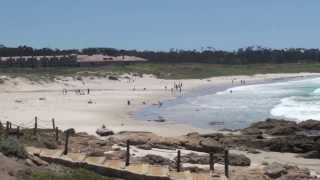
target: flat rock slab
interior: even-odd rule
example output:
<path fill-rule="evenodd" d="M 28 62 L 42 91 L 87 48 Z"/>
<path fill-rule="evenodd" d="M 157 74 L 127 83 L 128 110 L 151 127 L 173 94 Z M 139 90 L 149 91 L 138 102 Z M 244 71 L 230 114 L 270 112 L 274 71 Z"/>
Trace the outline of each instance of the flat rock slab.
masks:
<path fill-rule="evenodd" d="M 170 172 L 170 173 L 169 177 L 174 180 L 193 180 L 193 179 L 190 172 L 187 171 L 183 172 L 179 172 L 174 171 Z"/>
<path fill-rule="evenodd" d="M 97 165 L 101 165 L 104 164 L 106 158 L 102 156 L 97 157 L 95 156 L 87 156 L 84 161 L 89 164 Z"/>
<path fill-rule="evenodd" d="M 41 151 L 41 149 L 33 147 L 26 147 L 27 154 L 28 153 L 32 155 L 40 155 Z"/>
<path fill-rule="evenodd" d="M 118 169 L 122 170 L 125 169 L 125 162 L 120 160 L 107 160 L 104 164 L 104 166 L 111 168 Z"/>
<path fill-rule="evenodd" d="M 68 153 L 67 155 L 63 155 L 59 158 L 66 160 L 68 160 L 74 162 L 83 162 L 86 157 L 86 154 L 82 153 Z"/>
<path fill-rule="evenodd" d="M 169 175 L 169 170 L 168 166 L 151 165 L 150 165 L 149 168 L 148 173 L 147 171 L 147 175 L 151 176 L 164 177 L 168 177 Z"/>
<path fill-rule="evenodd" d="M 50 157 L 57 158 L 59 157 L 63 154 L 63 150 L 55 150 L 45 149 L 41 149 L 40 157 L 41 156 L 46 157 Z"/>
<path fill-rule="evenodd" d="M 147 173 L 149 168 L 149 165 L 147 164 L 131 164 L 125 169 L 128 170 L 130 172 L 137 174 L 141 174 L 143 175 Z"/>

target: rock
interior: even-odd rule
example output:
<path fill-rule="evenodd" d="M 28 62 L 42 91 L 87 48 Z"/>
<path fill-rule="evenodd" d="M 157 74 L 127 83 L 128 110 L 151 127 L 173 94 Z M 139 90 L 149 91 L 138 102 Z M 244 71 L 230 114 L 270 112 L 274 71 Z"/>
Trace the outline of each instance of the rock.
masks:
<path fill-rule="evenodd" d="M 49 164 L 45 161 L 44 161 L 38 157 L 37 156 L 29 155 L 28 158 L 29 159 L 35 164 L 38 166 L 46 166 Z"/>
<path fill-rule="evenodd" d="M 301 156 L 301 157 L 309 159 L 320 159 L 320 151 L 316 150 L 312 151 L 306 153 L 302 155 Z"/>
<path fill-rule="evenodd" d="M 152 148 L 153 147 L 149 144 L 144 144 L 136 146 L 141 149 L 147 150 L 151 150 Z"/>
<path fill-rule="evenodd" d="M 259 129 L 254 127 L 252 128 L 246 128 L 241 130 L 241 133 L 245 135 L 261 135 L 262 133 L 263 132 Z"/>
<path fill-rule="evenodd" d="M 51 149 L 57 149 L 58 147 L 57 143 L 54 141 L 49 141 L 47 140 L 43 142 L 46 148 Z"/>
<path fill-rule="evenodd" d="M 257 154 L 261 153 L 261 152 L 255 149 L 249 148 L 248 147 L 247 152 L 253 154 Z"/>
<path fill-rule="evenodd" d="M 181 161 L 182 163 L 199 164 L 209 164 L 209 155 L 200 155 L 195 153 L 192 153 L 188 154 L 181 156 Z M 229 164 L 233 166 L 250 166 L 251 162 L 249 158 L 244 155 L 232 154 L 230 154 L 229 157 Z M 214 162 L 218 163 L 224 163 L 224 154 L 220 153 L 215 153 L 214 152 L 213 157 Z M 176 158 L 175 159 L 176 161 Z"/>
<path fill-rule="evenodd" d="M 297 125 L 288 124 L 284 126 L 278 126 L 274 127 L 271 129 L 265 132 L 268 134 L 273 135 L 289 135 L 293 134 L 298 131 L 299 131 L 299 129 Z"/>
<path fill-rule="evenodd" d="M 111 80 L 119 80 L 118 77 L 114 76 L 109 76 L 108 79 Z"/>
<path fill-rule="evenodd" d="M 188 154 L 181 156 L 181 161 L 182 163 L 199 164 L 209 164 L 209 155 L 200 155 L 195 153 L 192 153 Z M 176 157 L 175 160 L 176 162 Z M 216 157 L 215 159 L 217 159 Z"/>
<path fill-rule="evenodd" d="M 70 128 L 66 130 L 65 129 L 64 133 L 69 132 L 69 135 L 73 136 L 74 134 L 75 136 L 76 132 L 74 128 Z"/>
<path fill-rule="evenodd" d="M 113 131 L 106 128 L 100 128 L 96 130 L 96 134 L 98 134 L 100 136 L 109 136 L 114 134 L 114 132 Z"/>
<path fill-rule="evenodd" d="M 305 130 L 320 130 L 320 121 L 312 120 L 306 120 L 308 121 L 304 121 L 298 124 L 299 127 Z"/>
<path fill-rule="evenodd" d="M 99 149 L 97 150 L 95 150 L 87 152 L 87 155 L 90 156 L 99 157 L 104 156 L 104 152 L 106 151 Z"/>
<path fill-rule="evenodd" d="M 229 157 L 229 161 L 230 165 L 237 166 L 250 166 L 251 162 L 251 160 L 247 157 L 245 155 L 239 154 L 230 154 Z"/>
<path fill-rule="evenodd" d="M 221 140 L 220 139 L 224 137 L 225 136 L 221 133 L 212 133 L 208 134 L 204 134 L 200 135 L 200 137 L 207 138 L 212 138 L 217 141 Z"/>
<path fill-rule="evenodd" d="M 311 151 L 315 149 L 316 145 L 314 140 L 308 137 L 304 136 L 299 136 L 294 135 L 290 136 L 275 138 L 267 139 L 261 143 L 259 144 L 262 145 L 263 145 L 265 149 L 278 152 L 286 152 L 301 153 L 305 153 Z"/>
<path fill-rule="evenodd" d="M 37 166 L 31 161 L 33 160 L 27 159 L 26 158 L 25 164 L 28 166 L 32 167 Z"/>
<path fill-rule="evenodd" d="M 271 163 L 273 164 L 267 165 L 264 169 L 264 174 L 269 177 L 272 178 L 278 178 L 282 176 L 282 175 L 287 173 L 287 172 L 286 168 L 282 164 L 275 162 Z"/>
<path fill-rule="evenodd" d="M 203 151 L 206 152 L 222 152 L 224 150 L 224 146 L 223 148 L 222 144 L 215 140 L 210 138 L 206 138 L 206 139 L 200 141 L 200 145 Z"/>
<path fill-rule="evenodd" d="M 152 165 L 169 165 L 173 162 L 169 159 L 165 158 L 161 156 L 149 154 L 147 155 L 143 157 L 142 156 L 142 161 L 145 162 L 146 162 Z"/>
<path fill-rule="evenodd" d="M 296 122 L 284 120 L 272 119 L 267 119 L 266 121 L 262 121 L 260 122 L 254 123 L 248 128 L 246 129 L 252 129 L 256 128 L 257 129 L 264 130 L 265 133 L 272 135 L 289 135 L 301 130 L 297 124 L 296 123 Z"/>

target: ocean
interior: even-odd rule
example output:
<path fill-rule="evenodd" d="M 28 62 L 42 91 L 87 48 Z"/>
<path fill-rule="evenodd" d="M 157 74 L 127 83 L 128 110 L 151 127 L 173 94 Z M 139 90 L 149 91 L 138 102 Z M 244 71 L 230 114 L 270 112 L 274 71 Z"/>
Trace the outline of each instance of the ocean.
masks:
<path fill-rule="evenodd" d="M 146 120 L 165 119 L 169 122 L 178 123 L 186 123 L 199 128 L 220 129 L 228 128 L 233 129 L 245 128 L 254 122 L 265 120 L 267 118 L 281 118 L 296 121 L 301 121 L 311 119 L 320 120 L 320 78 L 314 78 L 312 79 L 307 79 L 284 82 L 279 82 L 264 84 L 259 84 L 240 86 L 234 87 L 217 92 L 213 91 L 209 88 L 201 93 L 191 93 L 187 95 L 175 98 L 177 99 L 165 101 L 161 107 L 155 106 L 148 107 L 137 113 L 138 119 Z"/>

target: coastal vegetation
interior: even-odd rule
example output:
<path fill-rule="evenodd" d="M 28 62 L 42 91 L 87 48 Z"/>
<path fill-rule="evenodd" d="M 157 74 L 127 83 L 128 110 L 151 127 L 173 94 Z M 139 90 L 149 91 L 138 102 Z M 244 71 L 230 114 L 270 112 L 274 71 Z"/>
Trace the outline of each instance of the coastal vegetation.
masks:
<path fill-rule="evenodd" d="M 146 59 L 151 62 L 166 63 L 201 63 L 224 64 L 246 64 L 269 63 L 273 64 L 290 63 L 311 63 L 320 62 L 320 49 L 293 48 L 277 49 L 266 48 L 259 46 L 252 46 L 244 48 L 241 48 L 235 51 L 217 50 L 211 47 L 203 48 L 200 50 L 188 50 L 172 49 L 169 51 L 151 51 L 129 50 L 110 48 L 96 48 L 74 49 L 63 49 L 65 50 L 47 48 L 37 49 L 28 46 L 10 47 L 0 46 L 0 57 L 27 56 L 64 56 L 74 54 L 84 54 L 88 55 L 99 54 L 106 54 L 112 56 L 120 56 L 124 55 L 141 57 Z"/>
<path fill-rule="evenodd" d="M 88 77 L 92 76 L 99 77 L 106 77 L 112 75 L 119 75 L 131 73 L 136 75 L 149 74 L 153 74 L 159 78 L 170 79 L 190 79 L 195 78 L 199 79 L 220 76 L 243 75 L 248 75 L 272 73 L 292 73 L 307 72 L 320 73 L 320 64 L 315 63 L 305 64 L 290 63 L 282 64 L 261 64 L 239 65 L 221 65 L 215 64 L 193 63 L 141 63 L 143 64 L 119 65 L 113 65 L 98 67 L 77 67 L 71 68 L 65 67 L 53 68 L 55 67 L 41 68 L 1 68 L 0 75 L 14 77 L 24 77 L 31 80 L 36 81 L 42 80 L 46 81 L 51 80 L 59 76 L 82 77 Z"/>

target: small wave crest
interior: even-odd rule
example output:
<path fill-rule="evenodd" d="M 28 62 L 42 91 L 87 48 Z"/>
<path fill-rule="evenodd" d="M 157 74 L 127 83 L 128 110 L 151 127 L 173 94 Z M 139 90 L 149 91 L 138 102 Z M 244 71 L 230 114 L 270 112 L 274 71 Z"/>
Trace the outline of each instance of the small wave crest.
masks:
<path fill-rule="evenodd" d="M 297 119 L 295 120 L 301 121 L 309 119 L 319 119 L 320 121 L 320 97 L 314 96 L 304 96 L 306 97 L 300 96 L 292 96 L 290 97 L 282 98 L 280 104 L 276 105 L 270 112 L 272 116 L 279 117 L 283 117 L 293 119 Z"/>

